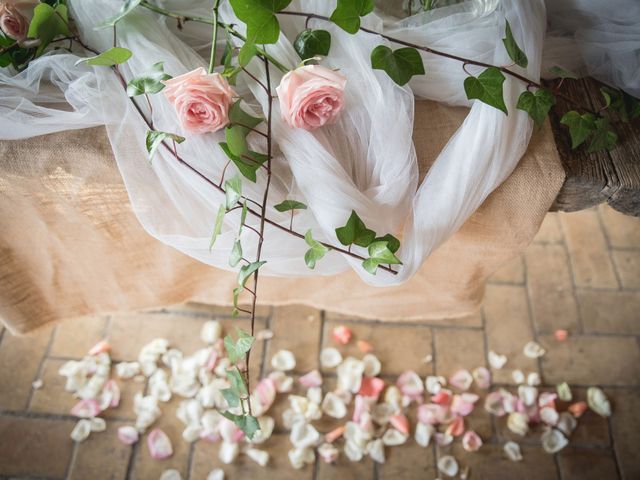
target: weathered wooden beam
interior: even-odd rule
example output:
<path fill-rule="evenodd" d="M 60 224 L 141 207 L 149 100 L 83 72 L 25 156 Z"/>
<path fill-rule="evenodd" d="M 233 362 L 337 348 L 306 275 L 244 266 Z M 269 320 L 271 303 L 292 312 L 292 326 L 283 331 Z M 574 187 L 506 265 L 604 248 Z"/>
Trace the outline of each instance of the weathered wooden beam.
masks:
<path fill-rule="evenodd" d="M 606 201 L 615 209 L 629 215 L 640 216 L 640 121 L 636 120 L 631 123 L 616 122 L 614 127 L 619 136 L 619 142 L 615 149 L 609 152 L 587 153 L 586 145 L 571 151 L 570 140 L 567 128 L 559 123 L 565 112 L 576 108 L 558 97 L 558 103 L 549 113 L 559 154 L 566 173 L 565 182 L 551 210 L 574 211 L 585 209 Z M 566 80 L 562 88 L 563 93 L 574 100 L 590 106 L 594 110 L 599 110 L 604 104 L 600 90 L 602 84 L 592 79 Z M 556 82 L 550 82 L 549 86 L 553 87 Z"/>

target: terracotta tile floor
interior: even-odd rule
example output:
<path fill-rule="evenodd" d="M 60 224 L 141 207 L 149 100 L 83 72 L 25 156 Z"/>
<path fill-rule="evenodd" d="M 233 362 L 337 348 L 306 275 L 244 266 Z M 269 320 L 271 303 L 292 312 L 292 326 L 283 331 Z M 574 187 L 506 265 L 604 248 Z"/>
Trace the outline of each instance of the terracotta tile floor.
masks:
<path fill-rule="evenodd" d="M 282 347 L 294 351 L 298 360 L 296 375 L 317 367 L 318 350 L 331 343 L 329 332 L 335 324 L 349 324 L 358 338 L 373 342 L 388 380 L 411 367 L 422 376 L 432 373 L 448 375 L 457 369 L 485 365 L 488 349 L 508 355 L 509 365 L 493 374 L 497 383 L 514 385 L 510 373 L 514 368 L 540 373 L 546 387 L 565 380 L 574 386 L 574 396 L 584 399 L 588 385 L 601 385 L 613 403 L 614 414 L 608 420 L 587 411 L 573 435 L 569 446 L 554 456 L 544 453 L 535 434 L 519 440 L 525 460 L 514 464 L 503 457 L 502 444 L 513 437 L 502 419 L 491 418 L 480 408 L 469 419 L 469 423 L 486 441 L 477 454 L 464 453 L 457 440 L 449 450 L 462 464 L 471 467 L 471 479 L 541 479 L 578 480 L 640 479 L 640 344 L 640 220 L 623 216 L 606 207 L 570 214 L 549 214 L 531 247 L 492 277 L 481 313 L 465 321 L 402 325 L 355 321 L 301 307 L 260 310 L 259 328 L 271 327 L 276 337 L 257 346 L 254 355 L 253 371 L 269 372 L 269 356 Z M 188 446 L 180 437 L 181 427 L 174 415 L 178 398 L 163 406 L 162 427 L 172 437 L 175 453 L 171 460 L 151 461 L 144 445 L 127 447 L 116 440 L 116 428 L 132 420 L 132 396 L 145 386 L 132 381 L 120 382 L 123 390 L 122 406 L 107 413 L 108 429 L 75 446 L 68 436 L 75 422 L 68 412 L 73 400 L 57 371 L 66 359 L 80 358 L 98 339 L 109 338 L 113 343 L 113 361 L 134 360 L 143 343 L 162 335 L 188 354 L 201 346 L 198 332 L 205 319 L 222 318 L 220 309 L 186 304 L 159 312 L 88 318 L 84 321 L 59 325 L 20 339 L 4 332 L 0 341 L 0 478 L 77 479 L 81 480 L 158 479 L 164 469 L 176 468 L 184 479 L 205 480 L 209 471 L 219 464 L 216 445 L 200 442 Z M 297 472 L 290 467 L 286 454 L 289 444 L 280 416 L 287 403 L 282 395 L 270 412 L 277 420 L 276 432 L 267 445 L 273 460 L 265 470 L 246 458 L 224 468 L 228 479 L 436 479 L 435 459 L 444 452 L 434 448 L 420 448 L 412 438 L 403 446 L 387 449 L 387 463 L 379 466 L 368 460 L 355 464 L 341 458 L 335 467 L 320 463 Z M 534 338 L 549 352 L 537 361 L 523 356 L 522 345 Z M 567 341 L 556 341 L 552 333 L 560 327 L 571 331 Z M 45 386 L 35 391 L 31 382 L 40 378 Z M 434 357 L 431 365 L 420 362 L 427 353 Z M 331 426 L 323 420 L 318 427 L 323 432 Z M 327 377 L 325 387 L 329 389 L 335 380 Z M 222 322 L 230 328 L 230 317 Z"/>

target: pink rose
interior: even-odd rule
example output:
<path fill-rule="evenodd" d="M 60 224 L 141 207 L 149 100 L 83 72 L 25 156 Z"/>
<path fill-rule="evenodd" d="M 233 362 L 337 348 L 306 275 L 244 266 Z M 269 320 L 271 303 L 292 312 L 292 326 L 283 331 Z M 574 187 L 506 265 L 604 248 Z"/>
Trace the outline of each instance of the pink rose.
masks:
<path fill-rule="evenodd" d="M 6 36 L 15 40 L 22 40 L 26 38 L 30 20 L 33 14 L 33 7 L 40 2 L 28 1 L 21 1 L 9 0 L 0 3 L 0 28 Z"/>
<path fill-rule="evenodd" d="M 209 74 L 201 67 L 193 71 L 163 82 L 166 86 L 164 93 L 167 98 L 173 105 L 178 115 L 179 121 L 185 130 L 194 133 L 204 133 L 217 131 L 229 124 L 228 112 L 235 93 L 229 85 L 226 79 L 217 73 Z"/>
<path fill-rule="evenodd" d="M 346 77 L 337 72 L 319 65 L 307 65 L 288 72 L 283 78 L 276 90 L 278 94 L 282 118 L 292 127 L 304 129 L 310 131 L 327 124 L 334 123 L 343 107 L 344 103 L 344 90 L 346 82 Z"/>

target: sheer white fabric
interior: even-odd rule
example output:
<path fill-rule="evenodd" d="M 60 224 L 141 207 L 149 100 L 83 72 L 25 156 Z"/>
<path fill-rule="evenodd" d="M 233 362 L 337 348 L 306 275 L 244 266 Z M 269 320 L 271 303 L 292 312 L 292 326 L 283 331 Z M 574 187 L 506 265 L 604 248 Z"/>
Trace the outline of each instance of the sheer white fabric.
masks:
<path fill-rule="evenodd" d="M 331 31 L 332 49 L 324 64 L 347 75 L 347 106 L 338 123 L 313 132 L 291 129 L 280 119 L 277 101 L 273 102 L 274 161 L 267 217 L 288 227 L 290 217 L 270 207 L 287 198 L 300 200 L 310 207 L 295 214 L 294 229 L 302 233 L 312 228 L 314 238 L 337 244 L 335 228 L 344 224 L 353 209 L 378 234 L 393 233 L 403 239 L 399 256 L 404 264 L 395 276 L 381 270 L 374 276 L 364 271 L 357 259 L 332 251 L 310 271 L 302 260 L 308 247 L 302 240 L 267 224 L 263 250 L 264 274 L 285 276 L 330 275 L 352 267 L 366 283 L 377 285 L 399 284 L 412 276 L 435 248 L 452 235 L 516 166 L 530 139 L 532 124 L 527 114 L 514 108 L 524 85 L 508 77 L 503 88 L 509 116 L 480 102 L 468 102 L 461 85 L 466 75 L 459 62 L 428 54 L 423 55 L 427 76 L 416 77 L 405 87 L 396 86 L 384 72 L 370 69 L 370 51 L 384 41 L 377 35 L 362 32 L 351 36 L 330 23 L 313 19 L 311 25 Z M 75 54 L 50 54 L 34 61 L 26 71 L 16 75 L 0 70 L 0 139 L 18 139 L 72 128 L 105 125 L 134 210 L 143 227 L 157 239 L 205 263 L 227 269 L 230 252 L 238 230 L 240 213 L 236 211 L 226 214 L 223 229 L 212 252 L 208 247 L 216 213 L 224 195 L 161 148 L 150 164 L 143 144 L 147 127 L 127 97 L 117 77 L 106 67 L 75 66 Z M 539 78 L 546 18 L 543 0 L 474 0 L 391 23 L 372 13 L 363 20 L 365 26 L 419 44 L 498 65 L 511 64 L 502 42 L 506 16 L 529 59 L 528 69 L 512 68 L 534 80 Z M 174 76 L 207 64 L 198 51 L 209 43 L 210 28 L 189 23 L 179 32 L 173 22 L 139 8 L 118 24 L 118 44 L 133 51 L 133 57 L 121 69 L 127 79 L 146 71 L 153 63 L 164 60 L 166 71 Z M 453 105 L 471 106 L 468 117 L 440 154 L 422 184 L 418 185 L 417 161 L 412 142 L 414 95 Z M 71 10 L 86 43 L 99 51 L 111 47 L 112 31 L 93 28 L 120 7 L 119 0 L 70 0 Z M 191 136 L 179 148 L 180 155 L 207 178 L 217 183 L 227 159 L 218 144 L 225 136 L 221 133 Z M 290 68 L 299 62 L 291 43 L 304 24 L 303 18 L 283 15 L 279 18 L 283 32 L 277 44 L 267 46 L 268 52 Z M 160 94 L 152 97 L 155 129 L 182 134 L 171 105 Z M 241 74 L 237 90 L 257 110 L 266 112 L 267 97 L 257 84 Z M 168 0 L 157 4 L 185 14 L 210 15 L 210 1 Z M 293 1 L 289 9 L 329 15 L 335 6 L 335 0 Z M 243 180 L 244 194 L 257 201 L 261 200 L 266 180 L 261 173 L 256 184 Z M 255 258 L 256 235 L 246 228 L 241 236 L 246 258 Z M 265 82 L 264 64 L 255 58 L 247 68 Z M 226 2 L 220 11 L 224 21 L 241 25 Z M 249 136 L 254 150 L 266 151 L 264 139 Z M 271 66 L 271 79 L 274 89 L 283 74 Z M 248 224 L 258 227 L 258 218 L 249 214 Z M 233 166 L 227 170 L 227 179 L 236 172 Z M 482 70 L 469 66 L 474 75 Z"/>

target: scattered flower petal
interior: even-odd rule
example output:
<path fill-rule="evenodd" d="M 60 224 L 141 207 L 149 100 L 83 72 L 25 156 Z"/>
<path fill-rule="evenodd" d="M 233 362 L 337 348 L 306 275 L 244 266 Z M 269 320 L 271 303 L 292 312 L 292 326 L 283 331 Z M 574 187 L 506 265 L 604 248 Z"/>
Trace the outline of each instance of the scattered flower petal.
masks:
<path fill-rule="evenodd" d="M 225 476 L 225 475 L 223 470 L 218 468 L 219 469 L 215 469 L 210 472 L 209 473 L 206 479 L 207 480 L 224 480 Z"/>
<path fill-rule="evenodd" d="M 257 341 L 261 341 L 268 340 L 272 339 L 274 337 L 274 333 L 272 330 L 268 329 L 262 329 L 256 333 L 255 337 Z"/>
<path fill-rule="evenodd" d="M 378 463 L 385 463 L 385 457 L 384 444 L 381 439 L 377 439 L 372 441 L 367 444 L 366 450 L 371 459 Z"/>
<path fill-rule="evenodd" d="M 330 443 L 323 443 L 318 449 L 318 455 L 323 462 L 328 463 L 334 463 L 338 459 L 339 455 L 339 450 L 335 446 Z"/>
<path fill-rule="evenodd" d="M 431 354 L 427 354 L 426 356 L 422 358 L 422 363 L 428 364 L 432 362 L 433 361 L 433 357 Z"/>
<path fill-rule="evenodd" d="M 611 414 L 611 405 L 603 391 L 603 390 L 597 387 L 590 387 L 587 392 L 587 399 L 589 408 L 599 415 L 605 417 L 609 417 Z"/>
<path fill-rule="evenodd" d="M 174 469 L 168 469 L 170 470 L 165 470 L 161 475 L 159 480 L 182 480 L 181 474 L 176 470 Z"/>
<path fill-rule="evenodd" d="M 449 455 L 445 455 L 440 458 L 437 463 L 438 470 L 444 474 L 450 477 L 456 476 L 459 470 L 459 466 L 455 458 Z"/>
<path fill-rule="evenodd" d="M 369 342 L 364 340 L 358 340 L 357 342 L 357 346 L 359 350 L 363 353 L 369 353 L 373 351 L 374 349 L 373 345 Z"/>
<path fill-rule="evenodd" d="M 474 410 L 475 406 L 474 402 L 477 401 L 477 396 L 471 397 L 474 401 L 469 401 L 462 395 L 454 395 L 451 404 L 450 408 L 452 413 L 463 417 L 468 415 Z"/>
<path fill-rule="evenodd" d="M 347 412 L 347 408 L 344 402 L 336 395 L 332 392 L 328 392 L 325 397 L 322 403 L 322 411 L 331 417 L 336 418 L 342 418 L 346 416 Z"/>
<path fill-rule="evenodd" d="M 337 367 L 338 383 L 338 387 L 342 390 L 354 393 L 359 391 L 364 370 L 364 362 L 363 362 L 352 357 L 348 357 Z"/>
<path fill-rule="evenodd" d="M 296 448 L 288 451 L 288 455 L 291 465 L 296 469 L 301 469 L 308 464 L 312 464 L 315 460 L 315 456 L 313 450 L 309 448 Z"/>
<path fill-rule="evenodd" d="M 464 435 L 462 440 L 462 444 L 464 449 L 469 452 L 476 452 L 482 446 L 483 442 L 479 435 L 475 431 L 469 430 Z"/>
<path fill-rule="evenodd" d="M 509 459 L 510 460 L 515 462 L 520 461 L 523 459 L 520 448 L 519 444 L 510 440 L 509 442 L 505 443 L 503 447 L 503 450 Z"/>
<path fill-rule="evenodd" d="M 518 412 L 513 412 L 509 414 L 507 422 L 507 426 L 510 431 L 516 434 L 523 436 L 527 433 L 529 429 L 528 422 L 528 418 L 525 414 Z"/>
<path fill-rule="evenodd" d="M 97 416 L 101 411 L 100 405 L 96 399 L 91 398 L 89 399 L 84 399 L 80 401 L 70 410 L 70 414 L 77 417 L 84 418 L 91 418 Z"/>
<path fill-rule="evenodd" d="M 447 389 L 441 389 L 437 394 L 432 396 L 431 399 L 432 402 L 441 405 L 450 405 L 453 398 L 453 395 L 451 391 Z"/>
<path fill-rule="evenodd" d="M 322 385 L 323 380 L 321 375 L 318 370 L 312 370 L 312 371 L 300 377 L 298 380 L 300 384 L 307 388 L 318 387 Z"/>
<path fill-rule="evenodd" d="M 102 432 L 106 430 L 106 422 L 103 418 L 97 417 L 89 419 L 91 432 Z"/>
<path fill-rule="evenodd" d="M 532 372 L 527 375 L 527 384 L 531 386 L 537 386 L 541 384 L 541 380 L 540 376 L 538 372 Z"/>
<path fill-rule="evenodd" d="M 371 354 L 368 354 L 363 357 L 362 361 L 364 365 L 364 370 L 363 372 L 366 377 L 374 377 L 378 375 L 381 371 L 381 363 L 375 355 Z"/>
<path fill-rule="evenodd" d="M 567 410 L 576 418 L 577 418 L 581 417 L 583 413 L 587 410 L 588 406 L 586 402 L 582 401 L 580 401 L 570 405 Z"/>
<path fill-rule="evenodd" d="M 486 396 L 484 406 L 487 411 L 491 414 L 500 417 L 505 415 L 506 411 L 504 405 L 504 397 L 502 391 L 493 391 Z"/>
<path fill-rule="evenodd" d="M 567 330 L 561 329 L 559 329 L 554 332 L 554 336 L 557 341 L 561 342 L 565 341 L 568 337 L 569 333 Z"/>
<path fill-rule="evenodd" d="M 345 429 L 343 425 L 332 430 L 326 434 L 325 433 L 325 438 L 326 442 L 331 443 L 332 443 L 339 438 L 343 436 Z"/>
<path fill-rule="evenodd" d="M 447 382 L 445 378 L 441 376 L 427 376 L 425 380 L 425 385 L 427 392 L 433 395 L 437 394 L 441 389 L 447 385 Z"/>
<path fill-rule="evenodd" d="M 32 383 L 32 387 L 34 390 L 38 390 L 42 388 L 43 386 L 43 381 L 42 379 L 38 379 L 33 382 Z"/>
<path fill-rule="evenodd" d="M 271 361 L 271 365 L 275 370 L 282 371 L 289 371 L 294 369 L 296 365 L 296 360 L 294 355 L 291 351 L 285 350 L 281 350 L 272 356 Z"/>
<path fill-rule="evenodd" d="M 118 438 L 121 442 L 127 445 L 131 445 L 137 442 L 139 438 L 139 434 L 137 429 L 132 426 L 126 425 L 128 426 L 123 426 L 119 427 L 117 432 Z"/>
<path fill-rule="evenodd" d="M 552 454 L 556 453 L 564 448 L 568 443 L 568 439 L 558 430 L 551 428 L 549 428 L 542 434 L 541 441 L 543 448 L 547 453 Z"/>
<path fill-rule="evenodd" d="M 504 355 L 500 355 L 493 351 L 489 351 L 488 355 L 488 359 L 490 366 L 494 369 L 502 369 L 507 362 L 507 357 Z"/>
<path fill-rule="evenodd" d="M 229 464 L 233 463 L 238 456 L 240 451 L 239 443 L 231 443 L 224 440 L 220 445 L 218 453 L 218 456 L 221 462 L 225 464 Z"/>
<path fill-rule="evenodd" d="M 384 432 L 382 439 L 383 444 L 387 446 L 395 446 L 400 445 L 405 443 L 408 438 L 408 436 L 399 431 L 394 428 L 389 428 Z"/>
<path fill-rule="evenodd" d="M 433 425 L 420 422 L 416 424 L 415 438 L 417 444 L 423 447 L 428 447 L 430 443 L 432 437 L 435 435 L 436 431 L 435 427 Z"/>
<path fill-rule="evenodd" d="M 389 417 L 389 421 L 390 425 L 405 435 L 409 435 L 409 430 L 410 430 L 408 418 L 403 414 L 396 414 Z"/>
<path fill-rule="evenodd" d="M 244 451 L 245 454 L 260 466 L 264 467 L 268 464 L 270 457 L 269 452 L 262 450 L 253 448 L 249 448 Z"/>
<path fill-rule="evenodd" d="M 279 371 L 274 371 L 269 374 L 268 378 L 274 381 L 275 386 L 278 393 L 287 393 L 292 390 L 294 381 L 292 377 L 287 375 L 283 372 Z"/>
<path fill-rule="evenodd" d="M 557 393 L 560 400 L 568 402 L 572 400 L 572 394 L 570 386 L 565 382 L 564 382 L 557 385 L 556 388 Z"/>
<path fill-rule="evenodd" d="M 523 348 L 523 352 L 526 357 L 534 359 L 542 357 L 546 352 L 546 351 L 541 345 L 534 341 L 529 341 Z"/>
<path fill-rule="evenodd" d="M 536 387 L 525 385 L 520 385 L 518 388 L 518 396 L 519 398 L 525 406 L 531 406 L 536 404 L 537 399 L 538 395 L 538 391 Z"/>
<path fill-rule="evenodd" d="M 349 343 L 352 337 L 352 330 L 344 325 L 342 325 L 334 328 L 332 332 L 332 337 L 338 344 L 345 345 Z"/>
<path fill-rule="evenodd" d="M 441 447 L 449 446 L 453 442 L 454 438 L 453 436 L 446 433 L 436 432 L 435 436 L 436 444 Z"/>
<path fill-rule="evenodd" d="M 89 350 L 88 355 L 92 356 L 97 355 L 101 353 L 109 352 L 111 348 L 111 346 L 108 341 L 104 340 L 102 340 L 96 344 Z"/>
<path fill-rule="evenodd" d="M 550 407 L 544 407 L 540 409 L 539 414 L 541 421 L 548 425 L 553 426 L 557 424 L 559 419 L 559 414 L 554 408 Z"/>
<path fill-rule="evenodd" d="M 343 359 L 342 356 L 338 350 L 332 347 L 322 349 L 320 356 L 320 363 L 323 368 L 334 368 L 341 364 Z"/>
<path fill-rule="evenodd" d="M 526 379 L 524 374 L 521 370 L 517 369 L 512 371 L 512 379 L 513 379 L 515 383 L 519 385 L 525 383 L 525 379 Z"/>
<path fill-rule="evenodd" d="M 483 367 L 476 367 L 472 373 L 474 379 L 478 388 L 483 389 L 489 389 L 491 384 L 491 373 L 487 368 Z"/>
<path fill-rule="evenodd" d="M 563 412 L 559 414 L 559 419 L 555 427 L 562 432 L 565 436 L 569 437 L 573 432 L 577 426 L 577 421 L 575 417 L 571 413 L 567 412 Z"/>
<path fill-rule="evenodd" d="M 212 345 L 219 339 L 221 338 L 222 332 L 222 327 L 219 321 L 215 320 L 209 320 L 204 323 L 201 329 L 200 336 L 201 339 L 204 343 Z"/>
<path fill-rule="evenodd" d="M 305 422 L 299 421 L 294 424 L 291 430 L 290 436 L 290 440 L 293 446 L 298 449 L 304 449 L 310 447 L 314 447 L 321 439 L 320 435 L 316 429 L 311 425 Z"/>
<path fill-rule="evenodd" d="M 448 426 L 445 433 L 454 437 L 457 437 L 463 434 L 465 429 L 464 419 L 460 416 L 455 416 L 452 422 Z"/>
<path fill-rule="evenodd" d="M 129 379 L 134 377 L 140 373 L 140 364 L 137 362 L 121 362 L 115 365 L 116 370 L 116 374 L 119 378 L 124 379 Z"/>
<path fill-rule="evenodd" d="M 454 373 L 449 379 L 449 384 L 458 389 L 465 391 L 469 389 L 473 381 L 473 377 L 469 371 L 465 369 L 461 369 Z"/>
<path fill-rule="evenodd" d="M 357 393 L 362 396 L 369 397 L 377 399 L 382 391 L 384 390 L 385 384 L 384 380 L 376 377 L 366 377 L 362 379 L 360 389 Z"/>
<path fill-rule="evenodd" d="M 430 403 L 418 406 L 418 422 L 426 424 L 435 425 L 447 422 L 447 408 L 439 404 Z"/>
<path fill-rule="evenodd" d="M 168 437 L 161 429 L 157 428 L 151 431 L 147 439 L 147 444 L 150 454 L 153 459 L 165 459 L 171 457 L 173 453 L 172 443 Z"/>
<path fill-rule="evenodd" d="M 88 438 L 91 432 L 91 422 L 86 419 L 82 419 L 77 422 L 70 435 L 71 439 L 76 442 L 81 442 Z"/>

